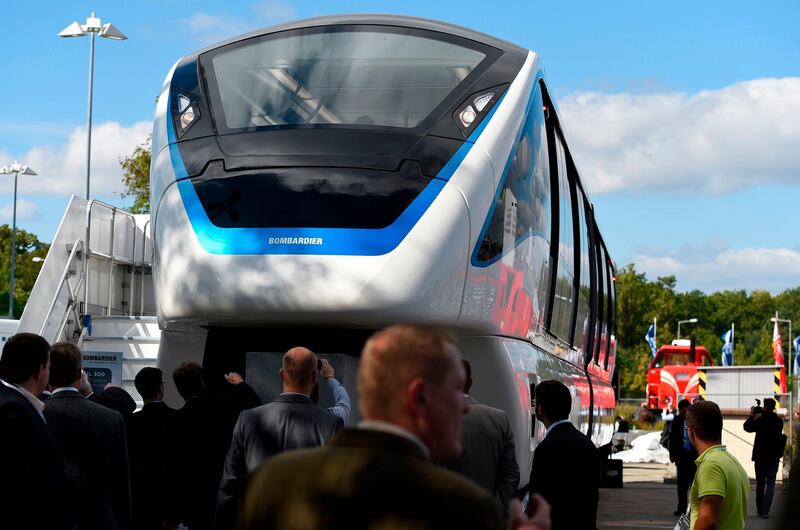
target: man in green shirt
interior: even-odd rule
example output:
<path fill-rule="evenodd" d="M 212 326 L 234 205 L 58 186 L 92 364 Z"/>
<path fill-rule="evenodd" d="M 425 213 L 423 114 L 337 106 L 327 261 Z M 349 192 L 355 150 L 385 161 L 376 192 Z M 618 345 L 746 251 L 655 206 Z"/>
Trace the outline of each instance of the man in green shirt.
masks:
<path fill-rule="evenodd" d="M 734 456 L 729 453 L 721 442 L 723 420 L 721 412 L 716 403 L 709 401 L 698 401 L 689 407 L 687 413 L 688 435 L 691 442 L 700 455 L 695 461 L 697 470 L 690 493 L 691 515 L 691 530 L 740 530 L 744 528 L 746 520 L 749 488 L 749 479 L 741 465 Z"/>

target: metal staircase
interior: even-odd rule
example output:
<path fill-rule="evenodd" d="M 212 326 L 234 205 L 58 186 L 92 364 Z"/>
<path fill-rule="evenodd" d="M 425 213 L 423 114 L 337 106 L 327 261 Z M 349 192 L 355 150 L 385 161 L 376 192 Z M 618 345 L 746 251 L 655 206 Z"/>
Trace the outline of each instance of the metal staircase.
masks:
<path fill-rule="evenodd" d="M 156 319 L 152 275 L 153 252 L 149 231 L 149 216 L 133 214 L 96 200 L 89 201 L 73 196 L 63 217 L 19 323 L 18 330 L 38 333 L 50 342 L 69 341 L 77 344 L 84 350 L 84 365 L 91 366 L 91 360 L 104 357 L 121 359 L 121 362 L 110 363 L 111 382 L 125 387 L 137 401 L 142 400 L 133 386 L 133 377 L 144 366 L 155 366 L 160 342 L 160 333 Z"/>

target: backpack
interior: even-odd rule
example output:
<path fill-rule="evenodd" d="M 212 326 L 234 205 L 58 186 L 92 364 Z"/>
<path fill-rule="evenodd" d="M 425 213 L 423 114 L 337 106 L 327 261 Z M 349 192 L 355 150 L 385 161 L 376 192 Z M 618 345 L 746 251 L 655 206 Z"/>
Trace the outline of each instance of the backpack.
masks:
<path fill-rule="evenodd" d="M 775 451 L 775 455 L 778 459 L 783 458 L 785 449 L 787 444 L 787 434 L 781 433 L 776 439 Z"/>
<path fill-rule="evenodd" d="M 665 422 L 665 423 L 660 436 L 660 445 L 669 450 L 669 443 L 671 428 L 673 422 Z"/>

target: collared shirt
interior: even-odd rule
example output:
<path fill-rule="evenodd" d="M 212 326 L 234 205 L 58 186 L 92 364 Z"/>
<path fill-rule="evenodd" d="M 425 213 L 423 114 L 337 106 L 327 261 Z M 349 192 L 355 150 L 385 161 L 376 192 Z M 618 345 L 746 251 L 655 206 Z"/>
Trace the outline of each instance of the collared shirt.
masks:
<path fill-rule="evenodd" d="M 31 393 L 22 386 L 16 385 L 9 383 L 4 380 L 0 379 L 0 382 L 6 386 L 15 390 L 21 393 L 31 404 L 38 413 L 43 420 L 44 420 L 43 412 L 44 408 L 44 403 Z"/>
<path fill-rule="evenodd" d="M 67 387 L 60 387 L 52 391 L 52 395 L 54 395 L 61 392 L 65 392 L 71 391 L 78 392 L 78 389 L 74 387 L 70 386 L 65 386 Z"/>
<path fill-rule="evenodd" d="M 748 497 L 750 486 L 748 476 L 736 458 L 727 451 L 725 445 L 715 445 L 705 450 L 695 461 L 697 468 L 696 474 L 690 490 L 691 522 L 691 529 L 695 524 L 699 512 L 700 498 L 707 496 L 718 496 L 723 498 L 723 502 L 716 528 L 720 530 L 742 530 L 745 526 L 747 515 Z"/>
<path fill-rule="evenodd" d="M 305 394 L 301 392 L 283 392 L 279 395 L 283 396 L 296 395 L 303 396 L 307 398 L 309 398 L 308 394 Z"/>
<path fill-rule="evenodd" d="M 358 429 L 372 430 L 391 434 L 402 437 L 412 442 L 422 450 L 426 458 L 430 459 L 430 453 L 428 448 L 422 440 L 414 434 L 407 430 L 395 424 L 377 420 L 363 420 L 358 423 Z"/>
<path fill-rule="evenodd" d="M 553 429 L 553 428 L 561 424 L 565 423 L 569 423 L 569 419 L 562 419 L 551 424 L 547 429 L 545 433 L 545 438 Z"/>

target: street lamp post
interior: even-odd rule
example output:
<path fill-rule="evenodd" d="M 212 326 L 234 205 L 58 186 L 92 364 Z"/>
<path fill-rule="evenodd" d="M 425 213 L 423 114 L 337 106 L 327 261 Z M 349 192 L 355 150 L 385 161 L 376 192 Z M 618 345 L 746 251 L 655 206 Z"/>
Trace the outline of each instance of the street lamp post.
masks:
<path fill-rule="evenodd" d="M 697 323 L 699 319 L 695 318 L 690 318 L 692 319 L 678 321 L 677 338 L 680 339 L 680 328 L 681 324 L 686 323 Z"/>
<path fill-rule="evenodd" d="M 71 24 L 57 35 L 61 37 L 66 38 L 82 37 L 90 34 L 90 51 L 88 97 L 87 130 L 86 181 L 86 200 L 90 200 L 90 172 L 91 150 L 92 114 L 93 92 L 93 80 L 95 35 L 113 40 L 125 40 L 128 38 L 113 25 L 109 23 L 101 26 L 101 19 L 95 16 L 93 11 L 82 26 L 77 20 Z"/>
<path fill-rule="evenodd" d="M 12 165 L 0 167 L 0 174 L 14 174 L 13 212 L 12 219 L 12 234 L 10 258 L 9 306 L 8 317 L 13 319 L 14 299 L 15 262 L 16 254 L 16 224 L 17 190 L 18 174 L 29 175 L 36 175 L 36 172 L 31 169 L 27 166 L 22 166 L 16 160 Z"/>

